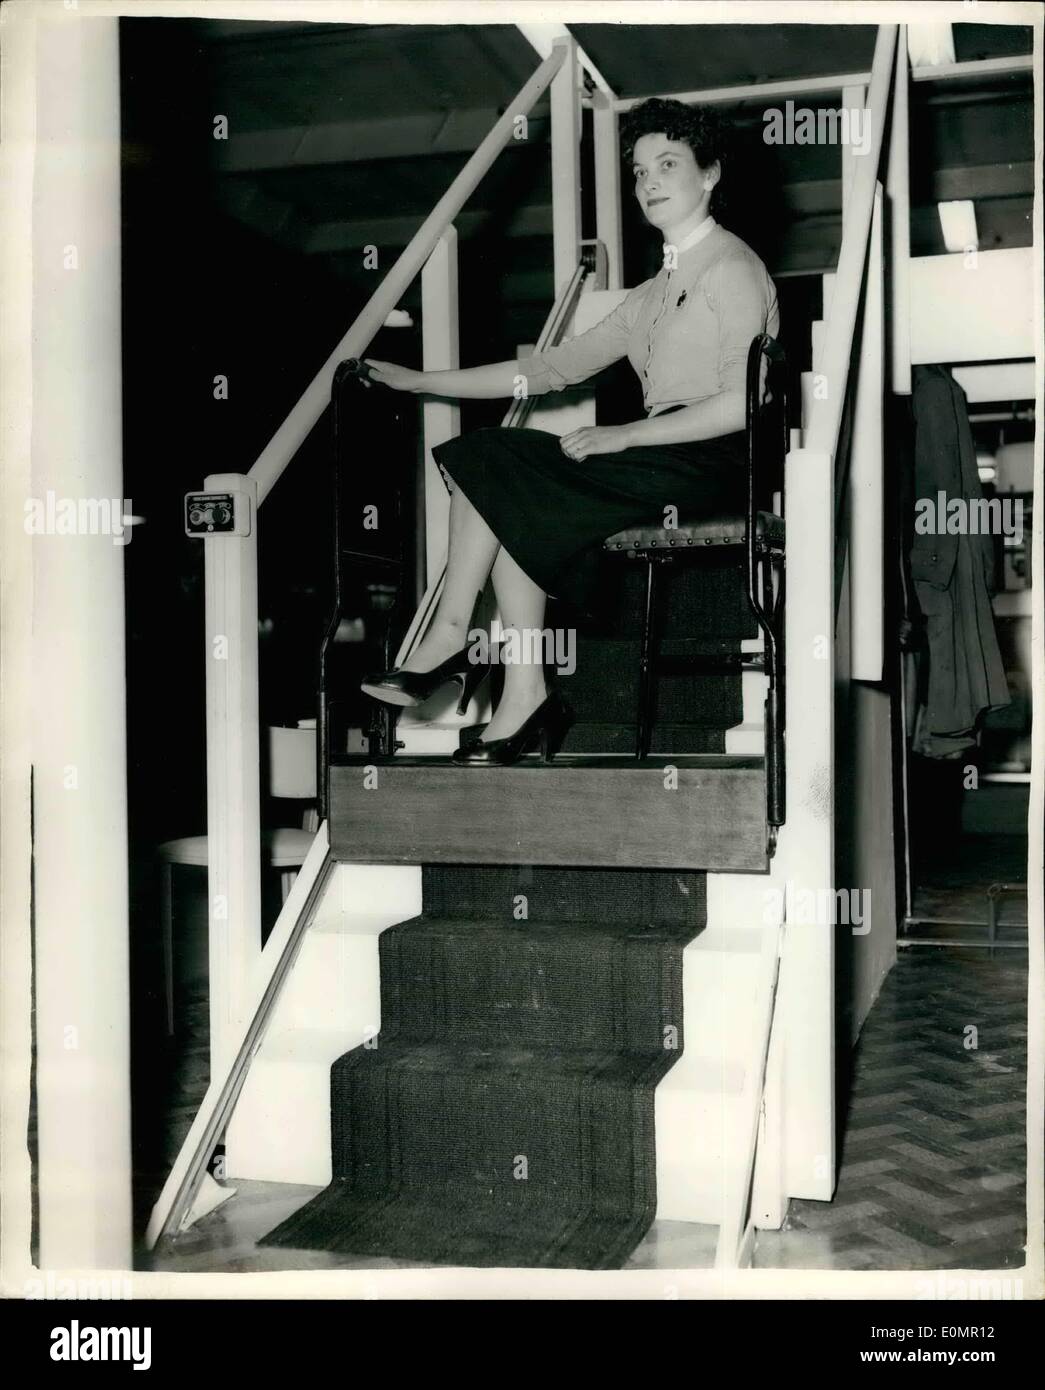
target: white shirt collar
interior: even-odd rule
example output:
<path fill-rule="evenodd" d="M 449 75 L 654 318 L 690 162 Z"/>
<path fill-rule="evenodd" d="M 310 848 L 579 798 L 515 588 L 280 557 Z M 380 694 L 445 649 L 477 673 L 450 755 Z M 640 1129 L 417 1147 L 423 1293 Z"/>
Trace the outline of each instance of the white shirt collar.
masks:
<path fill-rule="evenodd" d="M 681 254 L 696 245 L 706 237 L 717 225 L 713 217 L 708 216 L 702 223 L 684 238 L 676 247 L 677 254 Z"/>

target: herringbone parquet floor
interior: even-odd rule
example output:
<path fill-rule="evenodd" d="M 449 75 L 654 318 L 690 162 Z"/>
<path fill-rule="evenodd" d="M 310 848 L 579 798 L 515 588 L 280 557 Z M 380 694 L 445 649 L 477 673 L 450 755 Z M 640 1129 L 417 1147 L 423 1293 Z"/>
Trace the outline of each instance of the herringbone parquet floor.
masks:
<path fill-rule="evenodd" d="M 1023 1264 L 1025 1236 L 1025 1113 L 1027 1006 L 1026 956 L 1017 951 L 998 952 L 994 960 L 984 951 L 910 947 L 902 951 L 866 1023 L 854 1058 L 838 1185 L 834 1202 L 792 1201 L 785 1231 L 760 1235 L 755 1263 L 764 1267 L 875 1269 L 1009 1268 Z"/>

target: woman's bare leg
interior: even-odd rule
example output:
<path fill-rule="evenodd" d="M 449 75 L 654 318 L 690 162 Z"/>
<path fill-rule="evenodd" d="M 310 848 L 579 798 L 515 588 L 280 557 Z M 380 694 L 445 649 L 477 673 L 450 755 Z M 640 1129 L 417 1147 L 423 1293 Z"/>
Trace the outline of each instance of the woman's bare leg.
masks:
<path fill-rule="evenodd" d="M 411 655 L 404 661 L 402 669 L 417 672 L 429 671 L 465 646 L 477 597 L 489 577 L 500 543 L 484 519 L 455 483 L 450 505 L 447 570 L 443 592 L 428 630 Z"/>
<path fill-rule="evenodd" d="M 511 735 L 546 697 L 547 693 L 540 644 L 526 642 L 523 632 L 543 630 L 546 595 L 503 548 L 492 530 L 459 487 L 455 485 L 450 508 L 447 572 L 443 592 L 427 633 L 404 664 L 403 669 L 420 672 L 428 671 L 465 646 L 477 597 L 491 574 L 505 636 L 514 629 L 521 634 L 515 648 L 524 655 L 534 651 L 539 659 L 534 663 L 518 661 L 504 664 L 504 692 L 484 736 L 486 740 Z"/>
<path fill-rule="evenodd" d="M 514 643 L 516 655 L 536 657 L 533 661 L 520 660 L 504 663 L 504 693 L 482 738 L 487 741 L 512 735 L 547 696 L 541 643 L 526 640 L 526 629 L 533 633 L 543 629 L 547 595 L 520 567 L 507 551 L 500 547 L 492 567 L 492 579 L 506 641 L 514 630 L 519 634 Z"/>

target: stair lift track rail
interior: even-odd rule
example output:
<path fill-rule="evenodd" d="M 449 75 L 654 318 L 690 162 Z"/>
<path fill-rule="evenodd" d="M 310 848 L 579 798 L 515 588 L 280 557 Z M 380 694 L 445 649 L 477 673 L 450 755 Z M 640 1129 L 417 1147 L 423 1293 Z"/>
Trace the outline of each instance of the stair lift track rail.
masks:
<path fill-rule="evenodd" d="M 329 881 L 335 862 L 327 851 L 280 956 L 276 963 L 191 1157 L 184 1175 L 177 1187 L 165 1216 L 154 1230 L 163 1195 L 157 1205 L 146 1238 L 146 1247 L 152 1249 L 158 1240 L 177 1233 L 191 1209 L 204 1177 L 213 1151 L 228 1123 L 245 1082 L 251 1061 L 260 1048 L 267 1026 L 297 957 L 302 942 Z"/>
<path fill-rule="evenodd" d="M 744 1158 L 737 1181 L 727 1195 L 716 1245 L 715 1269 L 723 1271 L 737 1268 L 749 1263 L 755 1235 L 751 1206 L 759 1133 L 764 1107 L 767 1068 L 775 1019 L 784 936 L 783 923 L 767 929 L 760 965 L 758 983 L 759 1009 L 757 1030 L 753 1039 L 742 1092 L 744 1137 Z"/>
<path fill-rule="evenodd" d="M 539 336 L 536 346 L 538 351 L 558 344 L 572 319 L 587 276 L 596 273 L 598 257 L 598 242 L 583 244 L 581 260 L 551 310 Z M 502 422 L 502 428 L 523 427 L 532 409 L 533 398 L 526 395 L 514 400 Z"/>

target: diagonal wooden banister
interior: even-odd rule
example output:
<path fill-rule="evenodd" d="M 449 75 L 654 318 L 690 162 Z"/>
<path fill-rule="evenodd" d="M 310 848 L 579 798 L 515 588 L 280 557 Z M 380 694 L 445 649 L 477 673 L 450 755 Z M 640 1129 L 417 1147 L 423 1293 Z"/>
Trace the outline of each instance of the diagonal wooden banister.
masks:
<path fill-rule="evenodd" d="M 837 447 L 870 238 L 879 165 L 888 110 L 898 25 L 881 25 L 878 30 L 865 111 L 872 125 L 869 151 L 860 158 L 853 181 L 852 199 L 843 223 L 842 242 L 822 354 L 814 370 L 826 379 L 826 395 L 813 402 L 804 442 L 809 451 L 833 454 Z"/>
<path fill-rule="evenodd" d="M 325 362 L 251 468 L 249 476 L 257 483 L 259 505 L 263 502 L 327 406 L 335 369 L 343 359 L 363 356 L 387 316 L 425 264 L 439 240 L 515 132 L 516 117 L 527 115 L 560 69 L 566 57 L 565 43 L 561 39 L 524 85 L 443 195 Z"/>

